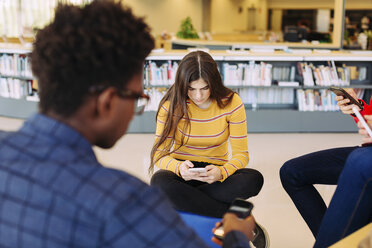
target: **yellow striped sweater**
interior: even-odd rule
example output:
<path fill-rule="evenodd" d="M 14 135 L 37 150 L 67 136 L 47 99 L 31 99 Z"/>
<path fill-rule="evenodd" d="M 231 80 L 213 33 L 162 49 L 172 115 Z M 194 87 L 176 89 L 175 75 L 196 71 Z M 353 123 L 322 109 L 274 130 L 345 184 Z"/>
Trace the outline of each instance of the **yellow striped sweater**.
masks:
<path fill-rule="evenodd" d="M 222 109 L 218 107 L 217 103 L 214 99 L 208 109 L 202 109 L 198 107 L 190 100 L 187 101 L 190 121 L 190 126 L 189 133 L 185 133 L 182 129 L 185 120 L 181 120 L 177 128 L 175 139 L 178 145 L 183 133 L 186 137 L 186 143 L 176 151 L 168 156 L 164 156 L 155 163 L 159 168 L 172 171 L 179 175 L 179 166 L 183 160 L 199 161 L 217 165 L 221 169 L 222 178 L 220 181 L 224 180 L 238 169 L 243 168 L 247 165 L 249 159 L 247 138 L 246 115 L 244 105 L 238 95 L 234 94 L 232 102 Z M 157 140 L 163 131 L 169 104 L 169 100 L 163 104 L 157 116 L 156 135 Z M 229 156 L 228 147 L 228 138 L 230 138 L 232 156 Z M 160 152 L 164 146 L 165 141 L 154 155 L 156 159 Z M 168 137 L 167 142 L 172 137 Z"/>

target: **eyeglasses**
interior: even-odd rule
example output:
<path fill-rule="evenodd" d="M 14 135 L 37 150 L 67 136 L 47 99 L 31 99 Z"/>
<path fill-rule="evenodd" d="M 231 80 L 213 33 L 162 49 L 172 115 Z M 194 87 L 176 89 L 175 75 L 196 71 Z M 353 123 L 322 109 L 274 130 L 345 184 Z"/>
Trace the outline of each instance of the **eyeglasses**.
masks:
<path fill-rule="evenodd" d="M 124 99 L 126 98 L 135 99 L 135 110 L 134 110 L 136 115 L 141 115 L 144 111 L 144 110 L 147 105 L 150 98 L 149 96 L 143 93 L 141 93 L 135 92 L 129 89 L 117 89 L 117 95 L 120 97 Z M 103 86 L 92 86 L 89 91 L 92 93 L 95 93 L 104 91 L 107 87 Z"/>
<path fill-rule="evenodd" d="M 135 99 L 135 113 L 136 115 L 140 115 L 143 114 L 144 110 L 147 105 L 150 98 L 149 96 L 143 93 L 134 92 L 134 91 L 127 89 L 123 89 L 117 91 L 118 96 L 122 98 L 128 98 Z"/>

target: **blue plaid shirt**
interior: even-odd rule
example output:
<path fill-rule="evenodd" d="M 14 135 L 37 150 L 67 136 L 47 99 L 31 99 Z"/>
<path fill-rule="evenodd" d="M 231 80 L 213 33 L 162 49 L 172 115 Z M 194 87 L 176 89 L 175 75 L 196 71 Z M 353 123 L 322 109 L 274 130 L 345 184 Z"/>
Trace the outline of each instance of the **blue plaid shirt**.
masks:
<path fill-rule="evenodd" d="M 103 167 L 96 159 L 90 143 L 75 130 L 55 120 L 40 114 L 31 117 L 18 132 L 0 132 L 0 247 L 131 247 L 135 248 L 146 247 L 207 247 L 191 228 L 187 227 L 162 193 L 124 172 Z"/>
<path fill-rule="evenodd" d="M 96 159 L 90 143 L 76 131 L 64 124 L 43 115 L 38 114 L 31 117 L 18 132 L 0 132 L 0 247 L 49 247 L 157 247 L 161 248 L 174 247 L 208 247 L 204 242 L 184 223 L 162 193 L 124 172 L 103 167 Z M 242 233 L 230 232 L 225 238 L 224 247 L 249 247 L 248 241 Z"/>

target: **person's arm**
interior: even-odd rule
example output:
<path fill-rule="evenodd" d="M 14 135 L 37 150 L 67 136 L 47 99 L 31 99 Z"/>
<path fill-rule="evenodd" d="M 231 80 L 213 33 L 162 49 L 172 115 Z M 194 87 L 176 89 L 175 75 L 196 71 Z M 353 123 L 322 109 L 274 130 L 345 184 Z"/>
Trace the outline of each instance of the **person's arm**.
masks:
<path fill-rule="evenodd" d="M 100 247 L 160 247 L 164 248 L 185 247 L 196 247 L 206 248 L 208 247 L 191 228 L 184 224 L 182 220 L 163 193 L 159 190 L 141 183 L 133 182 L 133 189 L 131 194 L 125 190 L 128 186 L 116 192 L 122 200 L 112 212 L 99 229 L 103 231 L 100 236 L 101 240 Z M 119 193 L 128 193 L 122 195 Z M 89 228 L 89 222 L 86 227 Z M 106 209 L 102 211 L 110 211 Z"/>
<path fill-rule="evenodd" d="M 194 166 L 190 161 L 180 161 L 168 155 L 160 158 L 155 164 L 159 168 L 164 170 L 168 170 L 173 172 L 187 181 L 190 180 L 196 180 L 205 181 L 205 173 L 194 173 L 188 170 Z M 156 138 L 155 143 L 159 139 L 164 129 L 167 119 L 167 115 L 168 111 L 167 108 L 170 104 L 164 104 L 161 108 L 159 112 L 157 117 L 156 132 Z M 164 143 L 160 145 L 157 152 L 155 152 L 155 160 L 159 156 L 161 156 L 161 151 L 165 149 L 165 146 L 171 142 L 171 137 L 168 137 Z"/>
<path fill-rule="evenodd" d="M 372 139 L 369 135 L 368 133 L 360 122 L 357 123 L 357 124 L 359 128 L 359 134 L 363 136 L 363 143 L 372 143 Z M 372 115 L 365 115 L 363 116 L 366 121 L 366 122 L 371 129 L 372 129 Z"/>
<path fill-rule="evenodd" d="M 236 93 L 233 100 L 235 106 L 232 110 L 230 115 L 228 119 L 229 123 L 230 142 L 232 150 L 232 156 L 230 160 L 222 166 L 220 168 L 222 176 L 221 182 L 229 176 L 233 174 L 237 170 L 243 168 L 247 165 L 249 160 L 248 145 L 247 133 L 246 114 L 244 105 L 239 97 Z"/>
<path fill-rule="evenodd" d="M 345 98 L 342 96 L 335 96 L 335 100 L 337 101 L 337 104 L 342 112 L 342 113 L 351 115 L 354 118 L 355 122 L 358 122 L 358 120 L 356 116 L 354 114 L 352 108 L 355 105 L 349 105 L 347 104 L 351 101 L 349 99 Z M 354 90 L 350 88 L 345 88 L 345 92 L 346 90 L 354 99 L 358 101 L 363 105 L 363 109 L 360 110 L 358 106 L 358 110 L 359 109 L 362 116 L 364 115 L 371 114 L 372 114 L 372 106 L 367 104 L 364 100 L 358 98 Z"/>

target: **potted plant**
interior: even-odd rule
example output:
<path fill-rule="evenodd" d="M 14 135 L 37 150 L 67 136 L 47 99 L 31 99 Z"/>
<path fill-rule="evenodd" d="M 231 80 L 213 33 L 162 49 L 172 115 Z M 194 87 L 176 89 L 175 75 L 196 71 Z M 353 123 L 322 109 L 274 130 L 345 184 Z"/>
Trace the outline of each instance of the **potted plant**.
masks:
<path fill-rule="evenodd" d="M 192 21 L 190 17 L 186 17 L 185 19 L 181 21 L 181 24 L 180 29 L 177 33 L 176 35 L 178 38 L 187 39 L 198 39 L 199 37 L 195 29 L 192 24 Z"/>

